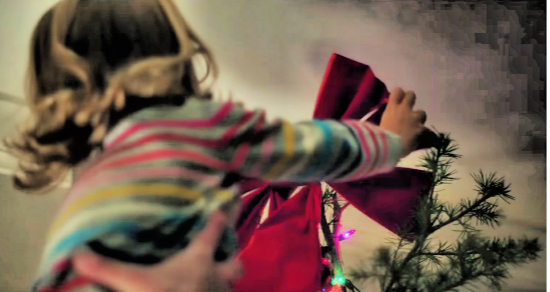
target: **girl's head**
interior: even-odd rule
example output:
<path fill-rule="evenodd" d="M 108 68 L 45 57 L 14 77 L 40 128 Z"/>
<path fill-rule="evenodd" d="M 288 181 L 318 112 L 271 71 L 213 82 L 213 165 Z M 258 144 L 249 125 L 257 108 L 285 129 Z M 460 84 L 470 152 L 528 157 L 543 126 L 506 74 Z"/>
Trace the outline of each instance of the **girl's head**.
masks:
<path fill-rule="evenodd" d="M 117 112 L 131 108 L 133 100 L 147 99 L 161 101 L 166 97 L 209 97 L 209 93 L 201 93 L 193 65 L 194 58 L 202 56 L 207 64 L 206 77 L 210 73 L 217 74 L 217 67 L 209 50 L 186 23 L 172 0 L 63 0 L 47 12 L 40 20 L 32 36 L 30 62 L 28 74 L 27 94 L 31 113 L 30 121 L 21 129 L 19 137 L 7 140 L 6 145 L 20 159 L 20 167 L 14 178 L 16 188 L 29 191 L 40 190 L 54 185 L 64 178 L 70 169 L 87 158 L 94 147 L 100 145 Z"/>

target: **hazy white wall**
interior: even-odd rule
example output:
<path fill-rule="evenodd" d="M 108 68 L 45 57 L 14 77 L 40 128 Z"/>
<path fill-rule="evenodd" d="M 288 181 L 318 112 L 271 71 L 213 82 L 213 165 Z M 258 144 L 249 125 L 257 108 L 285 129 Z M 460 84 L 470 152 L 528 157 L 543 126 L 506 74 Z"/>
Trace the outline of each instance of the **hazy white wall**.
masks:
<path fill-rule="evenodd" d="M 0 91 L 13 95 L 22 96 L 23 91 L 23 85 L 22 81 L 26 68 L 29 51 L 29 42 L 33 28 L 42 14 L 57 1 L 51 0 L 19 0 L 15 1 L 5 0 L 0 0 L 0 33 L 3 40 L 0 43 L 0 68 L 3 68 L 0 72 Z"/>
<path fill-rule="evenodd" d="M 542 155 L 519 150 L 525 148 L 531 140 L 525 135 L 545 135 L 546 127 L 540 116 L 526 110 L 533 104 L 533 88 L 540 88 L 540 43 L 523 44 L 520 39 L 527 31 L 520 25 L 519 12 L 496 4 L 482 5 L 473 10 L 462 4 L 446 9 L 431 11 L 413 1 L 373 1 L 369 5 L 354 1 L 204 0 L 178 1 L 186 18 L 213 49 L 220 63 L 221 73 L 218 89 L 232 91 L 235 98 L 245 101 L 248 107 L 265 107 L 271 116 L 282 116 L 294 121 L 310 117 L 325 67 L 331 53 L 335 52 L 371 65 L 376 75 L 390 88 L 398 86 L 417 91 L 417 107 L 428 111 L 428 123 L 451 134 L 460 144 L 463 157 L 456 165 L 462 180 L 446 188 L 440 198 L 454 202 L 474 195 L 474 185 L 468 174 L 480 169 L 506 176 L 517 199 L 513 204 L 503 206 L 508 218 L 500 230 L 487 233 L 500 236 L 546 235 L 545 163 Z M 42 198 L 22 197 L 13 191 L 5 178 L 0 178 L 0 232 L 5 238 L 0 244 L 0 291 L 23 291 L 33 274 L 45 232 L 61 194 Z M 0 91 L 17 96 L 23 96 L 22 80 L 25 68 L 31 30 L 42 13 L 56 0 L 0 0 Z M 353 239 L 342 244 L 344 260 L 348 267 L 358 264 L 358 259 L 385 241 L 389 233 L 355 210 L 351 209 L 344 214 L 343 227 L 357 229 Z M 536 263 L 514 270 L 508 291 L 544 291 L 546 270 L 545 258 Z M 21 108 L 0 103 L 0 134 L 12 131 L 14 121 L 23 115 Z M 492 44 L 483 44 L 476 40 L 476 33 L 492 38 Z M 439 239 L 453 239 L 453 232 L 440 232 Z M 404 165 L 415 165 L 417 156 L 413 155 L 404 161 Z M 374 291 L 376 286 L 366 285 L 363 291 Z M 488 29 L 488 22 L 495 23 L 492 30 Z M 508 43 L 502 42 L 506 35 Z"/>

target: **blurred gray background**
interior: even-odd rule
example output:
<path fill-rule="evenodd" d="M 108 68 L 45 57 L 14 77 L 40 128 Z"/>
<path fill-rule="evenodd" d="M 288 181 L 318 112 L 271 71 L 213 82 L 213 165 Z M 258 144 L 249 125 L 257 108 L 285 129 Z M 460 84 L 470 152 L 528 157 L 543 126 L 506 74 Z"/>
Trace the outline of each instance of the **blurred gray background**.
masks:
<path fill-rule="evenodd" d="M 228 92 L 251 107 L 266 108 L 270 117 L 281 116 L 296 122 L 310 117 L 327 62 L 331 53 L 338 53 L 371 66 L 376 74 L 390 89 L 397 86 L 417 92 L 417 107 L 428 111 L 428 123 L 441 131 L 450 132 L 460 145 L 463 156 L 455 165 L 461 179 L 440 192 L 440 198 L 452 202 L 475 196 L 473 181 L 468 174 L 482 169 L 505 176 L 516 199 L 512 204 L 502 206 L 507 216 L 500 228 L 486 231 L 487 236 L 539 236 L 546 246 L 546 7 L 536 5 L 538 1 L 496 2 L 492 1 L 446 2 L 439 1 L 253 0 L 177 0 L 185 17 L 212 48 L 220 64 L 221 75 L 216 87 L 217 92 Z M 66 188 L 61 188 L 50 196 L 27 196 L 13 191 L 9 179 L 15 163 L 5 152 L 0 152 L 0 235 L 0 291 L 26 291 L 34 274 L 46 232 Z M 57 1 L 51 0 L 0 0 L 0 136 L 14 132 L 16 124 L 25 118 L 23 78 L 27 63 L 28 45 L 32 29 L 41 15 Z M 344 229 L 357 229 L 353 238 L 341 244 L 345 267 L 353 267 L 368 259 L 373 249 L 384 244 L 390 233 L 351 207 L 345 212 L 343 220 Z M 505 291 L 546 291 L 546 251 L 538 262 L 513 269 Z M 419 152 L 401 161 L 401 166 L 414 166 L 418 161 Z M 449 230 L 437 232 L 437 240 L 454 239 L 455 233 Z M 377 291 L 375 283 L 362 283 L 362 291 Z M 482 285 L 472 291 L 487 291 Z"/>

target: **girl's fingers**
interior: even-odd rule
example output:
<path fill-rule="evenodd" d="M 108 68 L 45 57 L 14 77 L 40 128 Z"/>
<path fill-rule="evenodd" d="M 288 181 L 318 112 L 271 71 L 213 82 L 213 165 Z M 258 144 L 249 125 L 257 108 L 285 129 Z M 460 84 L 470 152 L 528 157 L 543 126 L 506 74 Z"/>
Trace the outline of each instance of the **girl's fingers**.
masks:
<path fill-rule="evenodd" d="M 244 273 L 244 269 L 242 264 L 238 257 L 239 256 L 233 256 L 225 262 L 218 265 L 217 269 L 219 278 L 224 281 L 233 282 L 238 281 L 242 277 Z"/>
<path fill-rule="evenodd" d="M 407 106 L 412 110 L 413 106 L 414 107 L 416 100 L 416 94 L 412 91 L 407 91 L 404 95 L 404 101 L 405 101 Z"/>
<path fill-rule="evenodd" d="M 427 115 L 425 111 L 423 110 L 418 110 L 414 112 L 419 118 L 420 121 L 422 125 L 424 125 L 427 119 Z"/>
<path fill-rule="evenodd" d="M 106 259 L 91 253 L 86 253 L 75 256 L 74 261 L 74 265 L 77 272 L 87 278 L 97 283 L 101 284 L 117 291 L 124 292 L 136 291 L 145 292 L 155 292 L 151 289 L 155 288 L 154 283 L 147 283 L 148 279 L 148 275 L 138 268 Z"/>
<path fill-rule="evenodd" d="M 218 211 L 211 215 L 206 226 L 203 231 L 200 232 L 196 238 L 192 240 L 192 241 L 187 249 L 189 253 L 200 254 L 200 256 L 206 256 L 212 257 L 215 250 L 217 248 L 218 242 L 221 237 L 226 224 L 227 219 L 225 215 L 221 212 Z"/>
<path fill-rule="evenodd" d="M 399 104 L 402 102 L 405 96 L 404 90 L 400 88 L 396 88 L 391 91 L 389 101 L 388 103 Z"/>

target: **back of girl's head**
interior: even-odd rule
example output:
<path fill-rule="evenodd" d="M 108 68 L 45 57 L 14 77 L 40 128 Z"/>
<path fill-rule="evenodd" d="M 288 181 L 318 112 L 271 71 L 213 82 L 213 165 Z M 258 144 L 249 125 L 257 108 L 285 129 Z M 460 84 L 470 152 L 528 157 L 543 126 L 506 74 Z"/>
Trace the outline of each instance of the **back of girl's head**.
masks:
<path fill-rule="evenodd" d="M 211 53 L 186 23 L 172 0 L 62 0 L 43 16 L 36 27 L 31 40 L 31 53 L 27 81 L 27 96 L 31 113 L 28 123 L 22 128 L 18 137 L 6 140 L 6 146 L 19 158 L 20 166 L 14 178 L 15 188 L 28 191 L 37 191 L 54 186 L 61 181 L 72 167 L 85 160 L 94 148 L 100 144 L 112 124 L 115 113 L 131 108 L 132 100 L 148 99 L 162 101 L 164 97 L 174 96 L 187 97 L 209 97 L 209 93 L 201 93 L 192 62 L 200 55 L 206 61 L 207 69 L 205 78 L 211 73 L 217 74 L 217 68 Z"/>

